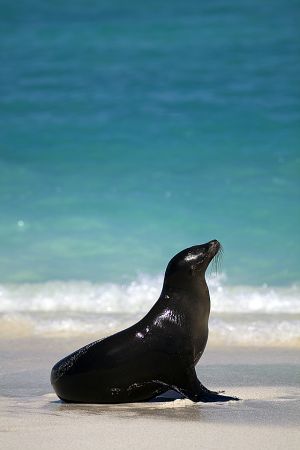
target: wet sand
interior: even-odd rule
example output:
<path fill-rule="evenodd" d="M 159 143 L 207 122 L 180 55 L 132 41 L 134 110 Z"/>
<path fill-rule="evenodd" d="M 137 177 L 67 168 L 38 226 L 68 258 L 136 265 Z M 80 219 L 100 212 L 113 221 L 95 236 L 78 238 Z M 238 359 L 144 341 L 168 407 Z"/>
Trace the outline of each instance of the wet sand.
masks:
<path fill-rule="evenodd" d="M 178 448 L 233 449 L 237 448 L 250 449 L 295 449 L 299 447 L 300 433 L 299 427 L 300 405 L 300 356 L 297 348 L 220 348 L 208 346 L 197 368 L 200 380 L 211 389 L 225 389 L 227 394 L 240 396 L 241 401 L 222 404 L 195 404 L 171 392 L 151 402 L 123 405 L 70 405 L 60 402 L 51 389 L 49 375 L 52 365 L 60 358 L 88 342 L 88 337 L 73 339 L 1 339 L 0 344 L 1 367 L 0 436 L 3 448 L 12 449 L 22 448 L 27 449 L 77 448 L 126 449 Z"/>

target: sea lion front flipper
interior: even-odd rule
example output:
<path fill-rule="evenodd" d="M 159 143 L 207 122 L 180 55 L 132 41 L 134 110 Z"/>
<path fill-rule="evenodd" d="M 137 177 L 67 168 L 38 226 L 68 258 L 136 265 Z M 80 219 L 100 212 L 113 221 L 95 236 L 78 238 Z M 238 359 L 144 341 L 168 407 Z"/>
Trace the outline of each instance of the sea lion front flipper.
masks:
<path fill-rule="evenodd" d="M 172 387 L 194 402 L 226 402 L 232 400 L 240 400 L 236 397 L 234 397 L 221 395 L 217 392 L 211 391 L 204 386 L 198 379 L 196 373 L 194 368 L 187 373 L 181 378 L 180 383 Z"/>
<path fill-rule="evenodd" d="M 207 391 L 209 392 L 204 392 L 197 395 L 197 399 L 193 401 L 198 402 L 221 402 L 234 401 L 238 401 L 239 399 L 238 397 L 228 396 L 223 395 L 216 393 L 212 391 Z"/>

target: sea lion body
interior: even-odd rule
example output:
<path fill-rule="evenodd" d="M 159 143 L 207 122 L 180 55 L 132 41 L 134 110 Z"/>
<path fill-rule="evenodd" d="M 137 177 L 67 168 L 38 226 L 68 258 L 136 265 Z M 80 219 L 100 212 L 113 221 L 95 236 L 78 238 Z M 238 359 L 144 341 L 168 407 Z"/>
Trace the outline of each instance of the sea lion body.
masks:
<path fill-rule="evenodd" d="M 195 367 L 205 348 L 208 336 L 208 321 L 210 310 L 210 298 L 204 275 L 208 264 L 221 247 L 217 240 L 203 245 L 191 247 L 177 254 L 167 266 L 162 292 L 158 300 L 144 318 L 132 326 L 111 336 L 87 345 L 58 362 L 52 369 L 51 382 L 58 396 L 66 402 L 105 403 L 117 403 L 146 401 L 170 389 L 174 389 L 194 401 L 227 401 L 235 398 L 222 396 L 205 388 L 197 378 Z"/>

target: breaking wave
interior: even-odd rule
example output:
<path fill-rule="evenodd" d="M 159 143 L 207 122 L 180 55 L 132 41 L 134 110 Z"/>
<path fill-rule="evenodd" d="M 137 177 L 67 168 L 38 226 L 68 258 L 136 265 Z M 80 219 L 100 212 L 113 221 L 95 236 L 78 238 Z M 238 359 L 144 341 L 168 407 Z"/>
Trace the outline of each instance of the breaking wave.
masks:
<path fill-rule="evenodd" d="M 38 284 L 20 284 L 0 285 L 0 337 L 40 334 L 46 336 L 86 334 L 101 336 L 108 335 L 134 323 L 148 311 L 160 294 L 163 280 L 163 275 L 152 277 L 141 274 L 135 281 L 127 284 L 114 284 L 110 283 L 98 284 L 85 281 L 49 282 Z M 225 274 L 209 277 L 208 283 L 210 290 L 212 308 L 210 322 L 210 342 L 216 345 L 226 343 L 241 345 L 300 345 L 300 288 L 298 284 L 284 287 L 265 286 L 232 286 L 227 283 Z"/>

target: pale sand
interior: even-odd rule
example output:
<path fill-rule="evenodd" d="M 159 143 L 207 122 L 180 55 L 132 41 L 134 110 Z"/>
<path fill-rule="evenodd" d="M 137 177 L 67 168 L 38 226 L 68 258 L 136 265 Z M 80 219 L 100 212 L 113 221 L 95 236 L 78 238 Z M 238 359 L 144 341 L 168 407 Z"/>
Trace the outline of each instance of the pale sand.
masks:
<path fill-rule="evenodd" d="M 226 389 L 226 393 L 238 396 L 244 400 L 222 404 L 195 404 L 185 399 L 162 398 L 155 402 L 126 405 L 69 405 L 61 403 L 52 391 L 48 380 L 51 366 L 59 358 L 90 340 L 85 337 L 77 340 L 33 339 L 0 340 L 1 369 L 0 428 L 0 447 L 4 449 L 149 449 L 181 449 L 185 448 L 214 449 L 300 449 L 300 394 L 299 379 L 300 357 L 297 349 L 253 349 L 241 348 L 225 349 L 208 347 L 197 369 L 201 381 L 212 389 Z"/>

